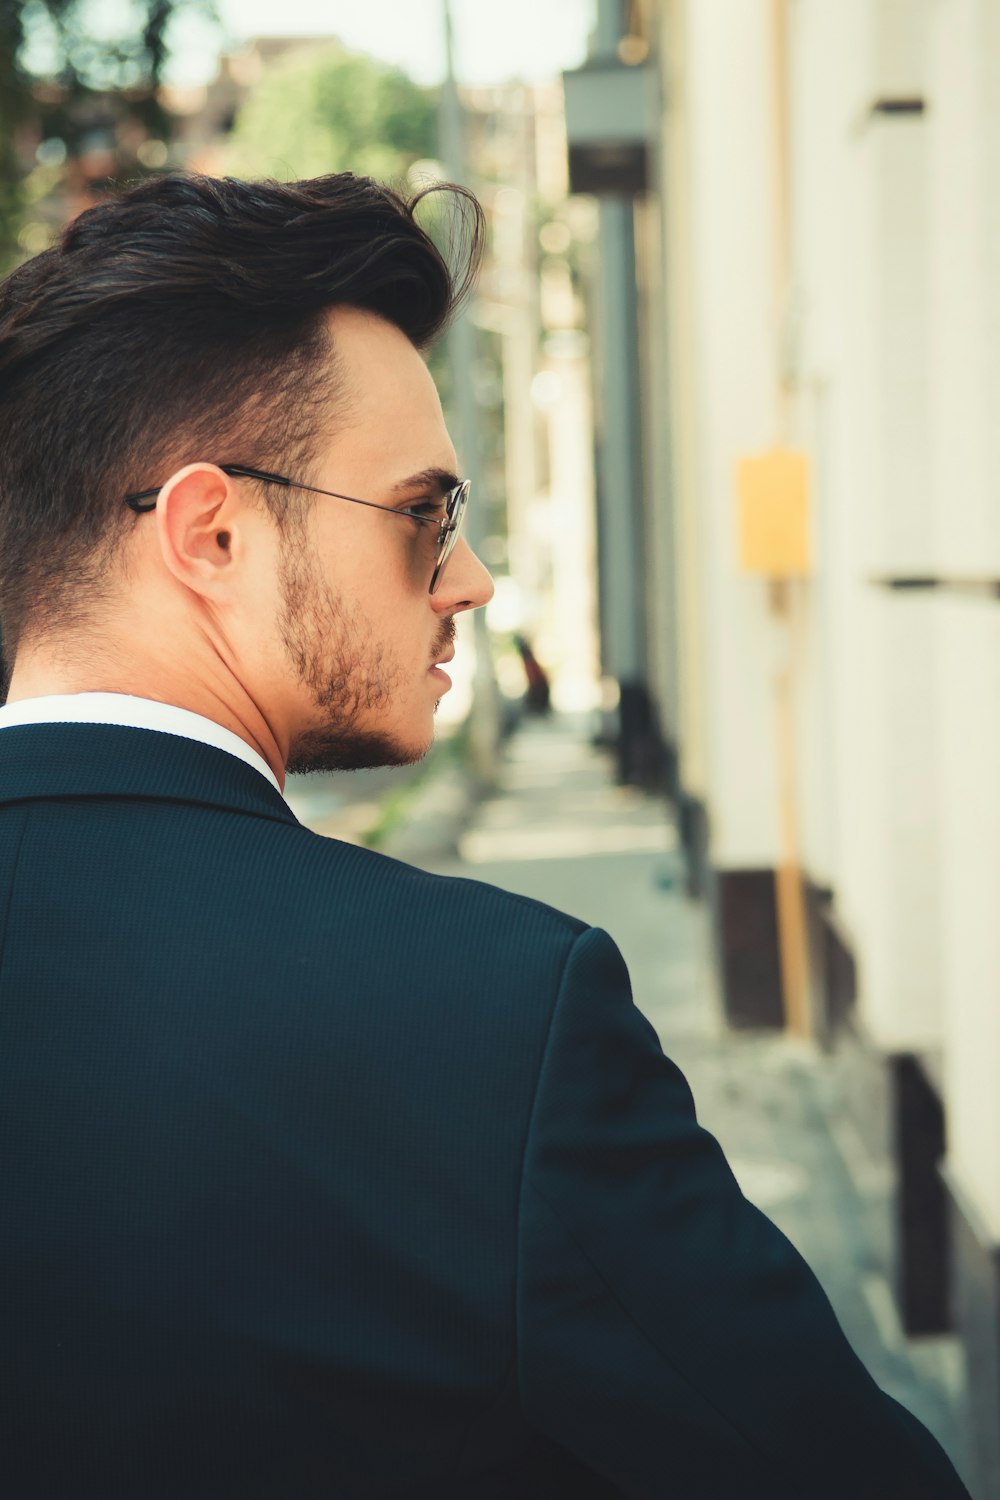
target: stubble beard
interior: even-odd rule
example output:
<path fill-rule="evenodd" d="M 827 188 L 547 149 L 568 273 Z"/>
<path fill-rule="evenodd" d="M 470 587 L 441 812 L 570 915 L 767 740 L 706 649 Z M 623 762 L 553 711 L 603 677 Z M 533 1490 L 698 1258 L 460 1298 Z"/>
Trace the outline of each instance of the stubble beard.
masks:
<path fill-rule="evenodd" d="M 393 699 L 405 688 L 403 668 L 388 661 L 384 644 L 375 639 L 362 609 L 339 601 L 308 561 L 304 550 L 283 544 L 280 575 L 282 605 L 277 626 L 293 672 L 311 694 L 318 720 L 291 741 L 286 768 L 289 773 L 325 772 L 410 764 L 422 759 L 433 743 L 407 743 L 376 726 L 378 717 L 389 712 Z"/>

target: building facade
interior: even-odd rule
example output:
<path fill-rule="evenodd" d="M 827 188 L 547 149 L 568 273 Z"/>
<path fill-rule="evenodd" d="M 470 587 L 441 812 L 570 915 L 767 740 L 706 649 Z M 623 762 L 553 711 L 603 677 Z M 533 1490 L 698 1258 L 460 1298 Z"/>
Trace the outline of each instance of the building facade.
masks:
<path fill-rule="evenodd" d="M 954 1331 L 965 1355 L 973 1493 L 1000 1493 L 1000 784 L 1000 515 L 990 477 L 1000 428 L 1000 9 L 993 0 L 601 0 L 591 63 L 566 79 L 571 171 L 576 188 L 598 192 L 623 290 L 610 288 L 598 365 L 636 372 L 627 440 L 639 457 L 624 497 L 599 486 L 599 537 L 627 524 L 642 548 L 639 562 L 601 561 L 607 573 L 633 566 L 637 585 L 625 619 L 615 590 L 602 588 L 609 664 L 647 698 L 665 784 L 678 803 L 692 887 L 713 901 L 720 984 L 734 1026 L 790 1026 L 834 1050 L 863 1149 L 892 1170 L 887 1251 L 901 1319 L 911 1334 Z M 808 562 L 790 572 L 749 567 L 741 540 L 740 463 L 765 454 L 801 455 L 807 470 Z M 600 134 L 602 68 L 632 100 Z"/>

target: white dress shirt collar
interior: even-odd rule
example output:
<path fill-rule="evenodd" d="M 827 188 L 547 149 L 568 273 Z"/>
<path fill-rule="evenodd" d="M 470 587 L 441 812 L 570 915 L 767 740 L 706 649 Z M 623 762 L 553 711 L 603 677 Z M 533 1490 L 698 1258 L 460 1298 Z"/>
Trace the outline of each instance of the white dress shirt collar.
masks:
<path fill-rule="evenodd" d="M 232 754 L 264 775 L 280 794 L 281 789 L 270 767 L 261 755 L 236 734 L 202 715 L 186 709 L 141 697 L 111 692 L 82 692 L 22 699 L 0 706 L 0 729 L 17 725 L 66 722 L 119 725 L 157 731 L 201 742 Z"/>

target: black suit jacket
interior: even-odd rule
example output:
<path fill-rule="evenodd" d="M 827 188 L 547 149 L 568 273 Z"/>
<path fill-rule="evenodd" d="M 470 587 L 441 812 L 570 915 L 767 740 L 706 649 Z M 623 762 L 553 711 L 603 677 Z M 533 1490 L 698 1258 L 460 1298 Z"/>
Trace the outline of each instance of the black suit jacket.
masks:
<path fill-rule="evenodd" d="M 713 1138 L 698 1126 L 687 1086 L 632 1003 L 625 966 L 609 936 L 551 908 L 469 880 L 440 878 L 306 831 L 260 774 L 223 751 L 153 731 L 108 726 L 52 725 L 0 729 L 0 1491 L 7 1500 L 328 1500 L 334 1497 L 668 1497 L 672 1500 L 955 1497 L 965 1493 L 935 1441 L 872 1382 L 849 1348 L 814 1277 L 781 1234 L 743 1198 Z"/>

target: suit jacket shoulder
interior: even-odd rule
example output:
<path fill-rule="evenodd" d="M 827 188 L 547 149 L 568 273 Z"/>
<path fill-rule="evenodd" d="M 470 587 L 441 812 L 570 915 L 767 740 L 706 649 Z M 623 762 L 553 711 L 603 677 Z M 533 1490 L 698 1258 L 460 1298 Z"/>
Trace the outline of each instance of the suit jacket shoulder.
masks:
<path fill-rule="evenodd" d="M 781 1497 L 958 1500 L 963 1488 L 930 1436 L 876 1388 L 850 1351 L 814 1278 L 779 1232 L 743 1199 L 715 1141 L 697 1124 L 688 1087 L 633 1004 L 622 958 L 607 935 L 542 904 L 469 880 L 438 877 L 305 831 L 262 776 L 223 751 L 147 731 L 58 724 L 0 731 L 0 1391 L 0 1452 L 6 1492 L 26 1500 L 90 1492 L 114 1500 L 222 1500 L 541 1497 Z"/>

